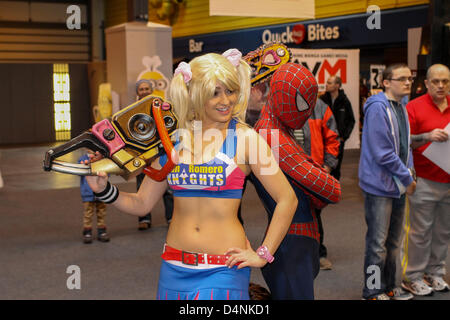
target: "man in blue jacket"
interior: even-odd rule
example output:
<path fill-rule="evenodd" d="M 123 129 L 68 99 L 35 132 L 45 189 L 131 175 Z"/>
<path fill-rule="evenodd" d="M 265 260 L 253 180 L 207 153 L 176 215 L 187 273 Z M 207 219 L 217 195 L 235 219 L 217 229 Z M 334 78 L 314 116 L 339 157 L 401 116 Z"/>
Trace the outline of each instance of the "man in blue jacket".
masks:
<path fill-rule="evenodd" d="M 410 145 L 410 132 L 406 108 L 401 102 L 403 97 L 409 94 L 413 80 L 410 69 L 404 64 L 395 64 L 387 67 L 383 74 L 383 81 L 384 91 L 369 98 L 364 105 L 364 121 L 361 146 L 361 154 L 359 168 L 359 185 L 363 191 L 365 203 L 365 216 L 367 227 L 364 267 L 364 279 L 363 298 L 377 300 L 407 300 L 413 298 L 411 294 L 404 292 L 396 283 L 396 263 L 399 253 L 405 205 L 405 194 L 412 194 L 415 189 L 415 176 Z"/>

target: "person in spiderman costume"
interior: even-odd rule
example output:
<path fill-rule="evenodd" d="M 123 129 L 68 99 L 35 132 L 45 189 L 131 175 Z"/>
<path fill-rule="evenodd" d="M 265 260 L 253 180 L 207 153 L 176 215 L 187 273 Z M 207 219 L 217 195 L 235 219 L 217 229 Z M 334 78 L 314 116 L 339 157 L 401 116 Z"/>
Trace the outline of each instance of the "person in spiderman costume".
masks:
<path fill-rule="evenodd" d="M 336 203 L 340 200 L 341 190 L 340 183 L 309 157 L 297 143 L 293 134 L 293 130 L 301 128 L 311 115 L 317 99 L 318 88 L 316 80 L 309 70 L 299 64 L 287 63 L 279 67 L 273 74 L 270 84 L 270 90 L 267 103 L 263 108 L 259 119 L 255 125 L 255 130 L 265 138 L 273 151 L 279 155 L 279 165 L 291 184 L 298 198 L 298 206 L 288 233 L 274 255 L 274 261 L 262 268 L 262 274 L 271 292 L 272 298 L 278 300 L 314 300 L 314 280 L 319 271 L 319 237 L 317 221 L 314 212 L 314 208 L 322 208 L 331 203 Z M 255 176 L 250 177 L 271 221 L 276 202 L 269 195 Z M 278 140 L 274 136 L 278 133 Z"/>

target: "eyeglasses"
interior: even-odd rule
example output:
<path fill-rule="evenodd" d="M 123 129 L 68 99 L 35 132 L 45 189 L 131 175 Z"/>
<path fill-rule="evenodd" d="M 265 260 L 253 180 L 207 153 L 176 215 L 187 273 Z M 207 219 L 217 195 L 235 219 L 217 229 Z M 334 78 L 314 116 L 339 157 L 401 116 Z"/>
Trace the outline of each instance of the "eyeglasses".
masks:
<path fill-rule="evenodd" d="M 390 78 L 392 79 L 388 79 L 388 80 L 395 81 L 403 82 L 403 83 L 407 81 L 407 80 L 412 83 L 414 80 L 414 78 L 412 77 L 401 77 L 397 79 Z"/>
<path fill-rule="evenodd" d="M 430 81 L 433 85 L 438 86 L 442 81 L 442 83 L 444 86 L 448 84 L 450 81 L 449 79 L 431 79 Z"/>

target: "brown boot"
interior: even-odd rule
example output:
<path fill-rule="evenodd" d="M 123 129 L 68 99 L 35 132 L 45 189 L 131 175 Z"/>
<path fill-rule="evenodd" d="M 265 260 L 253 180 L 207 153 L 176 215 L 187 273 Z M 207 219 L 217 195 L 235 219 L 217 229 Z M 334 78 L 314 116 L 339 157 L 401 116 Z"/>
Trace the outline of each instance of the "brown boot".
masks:
<path fill-rule="evenodd" d="M 92 233 L 92 229 L 88 228 L 84 228 L 86 229 L 83 229 L 83 241 L 85 244 L 89 244 L 92 243 L 92 238 L 93 240 Z"/>
<path fill-rule="evenodd" d="M 97 236 L 98 241 L 102 242 L 106 242 L 110 241 L 110 239 L 106 231 L 106 229 L 104 226 L 103 228 L 99 228 L 97 229 L 98 233 L 98 238 Z"/>

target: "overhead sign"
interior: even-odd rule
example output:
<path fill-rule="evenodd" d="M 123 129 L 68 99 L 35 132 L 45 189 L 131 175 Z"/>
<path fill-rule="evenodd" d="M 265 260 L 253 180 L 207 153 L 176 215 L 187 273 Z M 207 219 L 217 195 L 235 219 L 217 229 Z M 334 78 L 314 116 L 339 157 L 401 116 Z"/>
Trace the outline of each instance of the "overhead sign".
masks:
<path fill-rule="evenodd" d="M 290 18 L 309 19 L 315 19 L 315 0 L 244 0 L 246 1 L 238 0 L 209 0 L 210 16 L 235 16 L 258 17 Z"/>
<path fill-rule="evenodd" d="M 299 22 L 273 26 L 269 26 L 182 37 L 173 39 L 173 45 L 174 57 L 180 59 L 190 59 L 201 54 L 211 52 L 223 52 L 231 48 L 236 48 L 244 53 L 248 53 L 263 44 L 274 41 L 284 43 L 289 47 L 302 48 L 338 48 L 355 47 L 369 45 L 378 45 L 407 42 L 407 30 L 412 27 L 426 24 L 428 6 L 418 6 L 392 10 L 388 10 L 381 12 L 382 29 L 368 30 L 366 26 L 367 14 L 360 14 L 342 17 L 338 19 L 332 18 Z M 221 2 L 228 3 L 228 1 L 220 0 Z"/>
<path fill-rule="evenodd" d="M 262 33 L 262 39 L 261 39 L 263 43 L 280 42 L 286 44 L 292 44 L 290 43 L 301 44 L 306 40 L 309 42 L 314 42 L 328 40 L 332 40 L 339 39 L 340 35 L 339 30 L 339 26 L 330 26 L 326 27 L 321 24 L 308 24 L 306 28 L 304 24 L 297 24 L 291 27 L 286 25 L 286 29 L 281 32 L 275 32 L 270 29 L 265 29 Z"/>

